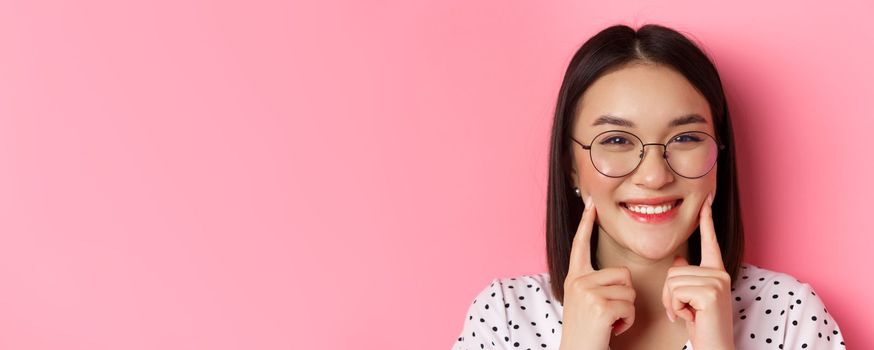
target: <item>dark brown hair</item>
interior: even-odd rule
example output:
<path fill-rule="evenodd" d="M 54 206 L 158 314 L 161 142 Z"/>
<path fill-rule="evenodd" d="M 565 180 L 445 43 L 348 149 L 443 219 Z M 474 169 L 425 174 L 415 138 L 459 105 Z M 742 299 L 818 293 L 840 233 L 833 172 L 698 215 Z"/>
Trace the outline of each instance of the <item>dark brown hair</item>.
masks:
<path fill-rule="evenodd" d="M 583 200 L 574 193 L 571 166 L 572 159 L 570 131 L 578 99 L 593 82 L 606 72 L 634 62 L 647 62 L 668 66 L 682 74 L 708 101 L 718 142 L 727 145 L 718 158 L 717 183 L 718 192 L 713 203 L 713 220 L 725 268 L 734 282 L 740 269 L 743 257 L 744 237 L 737 180 L 732 128 L 727 104 L 721 81 L 715 66 L 701 49 L 679 32 L 661 25 L 649 24 L 635 30 L 625 25 L 614 25 L 601 31 L 584 43 L 572 58 L 566 71 L 559 93 L 555 112 L 550 145 L 546 227 L 546 246 L 551 288 L 557 299 L 563 303 L 564 295 L 564 281 L 568 272 L 571 246 L 584 208 Z M 689 238 L 689 264 L 700 264 L 700 233 L 698 227 Z M 599 270 L 596 255 L 598 233 L 593 231 L 591 243 L 591 264 Z"/>

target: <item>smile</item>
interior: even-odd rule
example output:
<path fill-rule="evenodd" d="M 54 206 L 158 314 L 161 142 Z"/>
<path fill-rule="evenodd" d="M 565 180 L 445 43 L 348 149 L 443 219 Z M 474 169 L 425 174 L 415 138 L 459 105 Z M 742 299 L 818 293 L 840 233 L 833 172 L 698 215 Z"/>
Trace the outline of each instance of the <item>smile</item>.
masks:
<path fill-rule="evenodd" d="M 624 202 L 620 202 L 620 205 L 625 213 L 634 220 L 643 223 L 659 223 L 668 221 L 674 218 L 678 212 L 677 208 L 684 202 L 682 198 L 672 202 L 659 205 L 640 205 L 634 204 L 630 206 Z"/>

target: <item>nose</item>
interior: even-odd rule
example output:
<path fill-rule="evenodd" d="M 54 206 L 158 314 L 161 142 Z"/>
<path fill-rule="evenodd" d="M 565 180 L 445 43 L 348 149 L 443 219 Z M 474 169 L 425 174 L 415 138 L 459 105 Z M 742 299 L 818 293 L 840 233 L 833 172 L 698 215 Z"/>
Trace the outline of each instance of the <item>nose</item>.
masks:
<path fill-rule="evenodd" d="M 649 188 L 658 189 L 674 181 L 674 174 L 666 162 L 664 145 L 656 144 L 646 144 L 643 151 L 641 163 L 633 173 L 631 179 L 635 184 Z M 647 145 L 661 146 L 663 147 L 654 147 L 646 148 Z M 648 157 L 649 152 L 652 156 Z"/>

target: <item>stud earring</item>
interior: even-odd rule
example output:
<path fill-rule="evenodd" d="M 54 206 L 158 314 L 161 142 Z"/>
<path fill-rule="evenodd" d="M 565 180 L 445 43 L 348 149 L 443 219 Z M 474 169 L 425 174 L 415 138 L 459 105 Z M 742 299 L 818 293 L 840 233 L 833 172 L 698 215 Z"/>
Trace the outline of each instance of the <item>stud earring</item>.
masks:
<path fill-rule="evenodd" d="M 581 197 L 581 192 L 579 188 L 577 187 L 574 188 L 574 189 L 576 196 Z"/>

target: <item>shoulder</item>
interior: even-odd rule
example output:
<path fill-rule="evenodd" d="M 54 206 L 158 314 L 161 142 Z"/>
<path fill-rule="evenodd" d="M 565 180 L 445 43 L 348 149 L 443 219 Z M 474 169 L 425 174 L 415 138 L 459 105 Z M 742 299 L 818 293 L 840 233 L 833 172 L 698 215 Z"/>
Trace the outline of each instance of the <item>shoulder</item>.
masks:
<path fill-rule="evenodd" d="M 762 301 L 758 297 L 764 298 L 788 300 L 789 299 L 797 299 L 803 295 L 798 294 L 801 291 L 807 291 L 814 295 L 811 285 L 796 278 L 789 274 L 772 270 L 748 263 L 742 263 L 740 271 L 736 279 L 732 283 L 732 291 L 736 301 Z"/>
<path fill-rule="evenodd" d="M 783 344 L 787 348 L 806 348 L 817 344 L 817 348 L 843 348 L 843 339 L 838 325 L 810 283 L 802 281 L 789 274 L 772 270 L 744 262 L 739 274 L 732 284 L 733 320 L 736 338 L 745 342 L 737 344 L 751 347 Z"/>
<path fill-rule="evenodd" d="M 545 272 L 540 273 L 519 275 L 511 277 L 499 278 L 495 279 L 501 286 L 505 295 L 522 296 L 528 295 L 531 297 L 535 297 L 539 299 L 549 300 L 554 299 L 550 286 L 550 278 L 549 274 Z"/>
<path fill-rule="evenodd" d="M 742 263 L 741 271 L 732 283 L 732 295 L 738 307 L 747 306 L 770 305 L 782 305 L 792 310 L 805 299 L 818 299 L 811 285 L 796 278 L 789 274 L 772 270 L 748 263 Z"/>
<path fill-rule="evenodd" d="M 503 302 L 505 309 L 513 305 L 524 304 L 526 300 L 530 302 L 536 300 L 549 304 L 556 300 L 550 286 L 550 275 L 546 272 L 540 273 L 519 275 L 507 277 L 497 277 L 492 279 L 486 286 L 482 288 L 473 301 L 474 304 L 483 300 L 495 302 L 499 300 Z M 524 310 L 524 305 L 519 306 Z"/>

